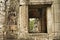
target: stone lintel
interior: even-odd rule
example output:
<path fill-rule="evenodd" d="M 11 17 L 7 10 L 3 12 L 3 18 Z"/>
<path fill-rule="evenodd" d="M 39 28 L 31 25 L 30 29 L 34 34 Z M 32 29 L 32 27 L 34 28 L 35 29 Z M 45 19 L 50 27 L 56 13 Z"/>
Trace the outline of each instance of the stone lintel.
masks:
<path fill-rule="evenodd" d="M 20 6 L 27 5 L 35 5 L 44 6 L 48 7 L 52 5 L 53 2 L 51 1 L 49 2 L 29 2 L 24 4 L 20 4 Z"/>

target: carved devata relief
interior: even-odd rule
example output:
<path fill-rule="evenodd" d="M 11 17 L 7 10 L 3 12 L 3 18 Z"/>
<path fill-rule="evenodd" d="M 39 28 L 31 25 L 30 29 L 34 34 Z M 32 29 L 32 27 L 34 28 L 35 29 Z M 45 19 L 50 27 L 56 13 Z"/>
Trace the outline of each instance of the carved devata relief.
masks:
<path fill-rule="evenodd" d="M 7 31 L 6 32 L 7 32 L 7 37 L 8 35 L 12 35 L 11 37 L 14 36 L 14 37 L 17 37 L 17 35 L 16 34 L 19 34 L 15 32 L 19 32 L 17 31 L 18 27 L 17 27 L 17 20 L 18 20 L 17 16 L 19 12 L 18 10 L 19 10 L 19 1 L 18 0 L 10 0 L 10 6 L 9 6 L 9 9 L 7 8 L 8 10 L 7 10 Z M 12 35 L 13 34 L 13 35 Z"/>
<path fill-rule="evenodd" d="M 13 9 L 9 11 L 8 14 L 8 23 L 7 23 L 11 29 L 9 30 L 14 30 L 14 28 L 15 28 L 17 24 L 17 19 L 16 21 L 17 17 L 16 12 L 14 8 L 11 8 Z M 13 25 L 14 25 L 14 26 L 13 27 Z"/>
<path fill-rule="evenodd" d="M 8 22 L 9 20 L 8 25 L 17 25 L 16 16 L 16 12 L 10 12 L 8 15 Z"/>

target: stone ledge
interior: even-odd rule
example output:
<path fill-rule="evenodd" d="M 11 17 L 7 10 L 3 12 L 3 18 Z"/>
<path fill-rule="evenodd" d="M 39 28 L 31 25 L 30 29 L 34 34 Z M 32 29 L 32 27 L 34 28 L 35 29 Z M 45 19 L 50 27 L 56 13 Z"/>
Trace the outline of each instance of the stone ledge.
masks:
<path fill-rule="evenodd" d="M 48 37 L 48 33 L 29 33 L 29 36 L 34 36 L 38 37 L 37 36 L 42 37 L 46 38 L 45 37 L 47 38 Z"/>
<path fill-rule="evenodd" d="M 37 2 L 30 2 L 21 4 L 21 3 L 19 4 L 23 6 L 24 5 L 43 5 L 47 4 L 48 5 L 52 5 L 53 1 L 43 2 L 39 2 L 41 1 Z"/>

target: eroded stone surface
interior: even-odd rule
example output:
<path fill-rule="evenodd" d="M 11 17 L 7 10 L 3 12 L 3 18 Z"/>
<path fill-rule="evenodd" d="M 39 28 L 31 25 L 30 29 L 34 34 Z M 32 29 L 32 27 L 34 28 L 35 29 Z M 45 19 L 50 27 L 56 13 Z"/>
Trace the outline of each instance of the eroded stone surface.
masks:
<path fill-rule="evenodd" d="M 52 0 L 53 1 L 53 4 L 52 5 L 53 7 L 48 7 L 48 10 L 47 10 L 47 17 L 48 19 L 47 19 L 47 22 L 48 24 L 47 24 L 47 30 L 48 32 L 47 33 L 33 33 L 33 34 L 31 33 L 32 35 L 30 35 L 30 33 L 28 33 L 28 5 L 26 5 L 26 2 L 27 0 L 24 1 L 24 0 L 20 1 L 21 2 L 23 3 L 24 2 L 24 5 L 21 4 L 21 6 L 19 7 L 19 0 L 17 1 L 17 0 L 9 0 L 9 1 L 6 1 L 6 10 L 4 11 L 5 8 L 4 7 L 0 8 L 1 10 L 3 10 L 3 11 L 0 11 L 0 18 L 1 20 L 0 20 L 0 24 L 2 24 L 2 26 L 0 25 L 0 40 L 60 40 L 60 27 L 59 26 L 60 26 L 60 18 L 59 17 L 60 17 L 60 11 L 59 10 L 60 10 L 60 3 L 59 2 L 60 2 L 60 0 Z M 51 0 L 30 0 L 30 2 L 32 2 L 34 5 L 36 4 L 39 4 L 40 2 L 48 2 L 48 1 L 51 1 Z M 0 3 L 1 5 L 0 6 L 3 6 L 5 3 L 4 3 L 5 1 L 4 0 L 0 0 L 1 2 Z M 6 11 L 6 22 L 4 18 L 5 18 L 5 11 Z M 19 21 L 16 20 L 19 18 Z M 35 4 L 33 2 L 36 2 Z M 5 21 L 5 24 L 4 24 L 4 21 Z M 3 33 L 4 33 L 4 36 L 3 36 Z M 2 3 L 4 3 L 3 5 Z M 17 15 L 19 16 L 17 17 Z M 51 10 L 52 10 L 52 13 Z M 3 24 L 4 24 L 4 27 Z M 18 23 L 20 23 L 18 24 Z M 5 24 L 7 24 L 5 25 Z M 18 27 L 19 26 L 19 28 Z M 3 30 L 3 29 L 5 29 Z M 20 34 L 18 35 L 18 34 Z M 2 2 L 3 1 L 3 2 Z M 22 2 L 23 1 L 23 2 Z M 37 2 L 38 2 L 38 3 Z M 43 3 L 42 3 L 43 4 Z M 2 9 L 3 8 L 3 9 Z M 1 15 L 2 14 L 2 15 Z M 17 23 L 18 22 L 18 23 Z M 18 25 L 18 26 L 17 25 Z M 2 27 L 3 26 L 3 27 Z"/>

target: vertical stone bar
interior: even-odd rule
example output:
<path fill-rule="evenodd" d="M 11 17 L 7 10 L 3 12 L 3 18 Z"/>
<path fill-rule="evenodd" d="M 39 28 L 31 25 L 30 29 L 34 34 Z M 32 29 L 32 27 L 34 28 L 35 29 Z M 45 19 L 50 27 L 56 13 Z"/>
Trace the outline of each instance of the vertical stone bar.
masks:
<path fill-rule="evenodd" d="M 48 34 L 51 34 L 52 32 L 52 27 L 55 27 L 53 25 L 53 15 L 51 9 L 52 11 L 51 7 L 47 7 L 47 24 L 48 28 L 47 26 Z M 55 28 L 53 28 L 53 29 L 54 29 Z"/>
<path fill-rule="evenodd" d="M 28 28 L 28 6 L 24 5 L 23 5 L 21 6 L 20 7 L 20 13 L 19 11 L 20 18 L 19 16 L 20 20 L 20 30 L 19 28 L 20 32 L 20 38 L 26 38 L 28 34 L 27 35 L 28 31 L 27 28 L 28 30 L 27 26 Z"/>
<path fill-rule="evenodd" d="M 19 35 L 20 33 L 19 38 L 20 39 L 22 40 L 27 38 L 28 32 L 28 6 L 26 4 L 27 0 L 20 0 L 20 4 L 19 11 L 19 21 L 20 19 L 19 23 L 20 21 L 19 28 Z M 24 39 L 21 39 L 22 38 Z"/>

